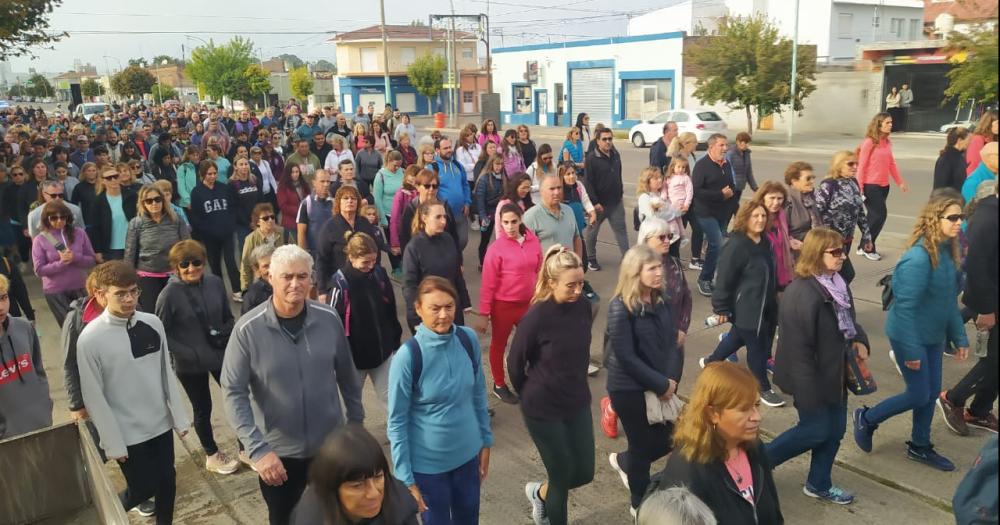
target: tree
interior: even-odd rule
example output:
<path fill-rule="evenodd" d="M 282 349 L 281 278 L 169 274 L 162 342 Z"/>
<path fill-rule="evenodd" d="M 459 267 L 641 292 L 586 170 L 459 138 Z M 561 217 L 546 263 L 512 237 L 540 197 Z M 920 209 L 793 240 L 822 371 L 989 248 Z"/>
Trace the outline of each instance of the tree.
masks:
<path fill-rule="evenodd" d="M 157 81 L 153 74 L 138 65 L 131 65 L 126 68 L 112 77 L 111 82 L 111 87 L 115 93 L 125 97 L 140 98 L 146 93 L 151 93 L 151 88 Z"/>
<path fill-rule="evenodd" d="M 47 97 L 55 95 L 54 89 L 48 80 L 42 74 L 33 74 L 26 83 L 27 85 L 27 95 L 35 97 Z"/>
<path fill-rule="evenodd" d="M 320 59 L 313 64 L 313 71 L 320 71 L 336 73 L 337 71 L 337 66 L 331 62 L 324 59 Z"/>
<path fill-rule="evenodd" d="M 415 19 L 410 22 L 410 26 L 413 27 L 426 27 L 426 22 L 420 19 Z"/>
<path fill-rule="evenodd" d="M 968 35 L 953 33 L 948 47 L 949 51 L 956 52 L 956 58 L 964 56 L 965 60 L 957 63 L 946 75 L 951 83 L 944 92 L 946 98 L 942 102 L 943 106 L 947 101 L 957 99 L 961 104 L 970 99 L 980 102 L 997 101 L 998 92 L 998 27 L 981 26 Z"/>
<path fill-rule="evenodd" d="M 128 60 L 128 66 L 137 66 L 145 68 L 149 66 L 147 59 L 143 57 L 133 58 Z"/>
<path fill-rule="evenodd" d="M 13 85 L 8 91 L 8 95 L 12 97 L 21 97 L 28 96 L 28 91 L 26 87 L 20 84 Z"/>
<path fill-rule="evenodd" d="M 252 100 L 257 100 L 257 97 L 262 97 L 271 91 L 270 75 L 263 67 L 258 64 L 252 64 L 245 69 L 243 74 L 245 81 L 246 89 L 245 93 L 241 94 L 240 99 L 246 102 Z"/>
<path fill-rule="evenodd" d="M 93 79 L 87 79 L 81 82 L 81 94 L 86 97 L 97 97 L 103 95 L 103 86 Z"/>
<path fill-rule="evenodd" d="M 759 126 L 761 118 L 789 107 L 794 111 L 801 111 L 803 100 L 813 92 L 816 67 L 815 46 L 799 46 L 795 101 L 791 99 L 790 79 L 792 43 L 789 39 L 780 37 L 778 29 L 761 15 L 753 17 L 727 17 L 720 21 L 718 36 L 704 37 L 698 39 L 690 45 L 685 44 L 684 59 L 696 72 L 695 97 L 705 104 L 723 103 L 736 110 L 745 109 L 747 118 L 747 131 L 754 130 L 752 110 L 756 108 Z"/>
<path fill-rule="evenodd" d="M 162 67 L 165 60 L 168 65 L 183 65 L 183 60 L 163 54 L 158 55 L 152 59 L 152 63 L 154 67 Z"/>
<path fill-rule="evenodd" d="M 298 68 L 306 64 L 305 62 L 295 55 L 286 53 L 277 56 L 276 58 L 284 62 L 288 62 L 292 69 Z"/>
<path fill-rule="evenodd" d="M 289 76 L 290 88 L 293 96 L 300 99 L 304 99 L 314 92 L 314 79 L 305 66 L 301 66 L 294 69 L 289 72 Z"/>
<path fill-rule="evenodd" d="M 6 0 L 0 3 L 0 61 L 10 58 L 26 55 L 33 55 L 33 48 L 53 43 L 64 37 L 67 33 L 52 33 L 48 32 L 49 22 L 48 18 L 54 7 L 59 6 L 63 0 Z"/>
<path fill-rule="evenodd" d="M 447 64 L 443 56 L 427 54 L 418 58 L 407 67 L 407 76 L 409 81 L 416 89 L 421 94 L 425 96 L 429 99 L 436 97 L 443 87 L 443 78 L 444 74 L 447 69 Z"/>
<path fill-rule="evenodd" d="M 253 42 L 237 36 L 224 45 L 218 46 L 211 40 L 207 46 L 202 46 L 194 49 L 186 68 L 186 74 L 202 88 L 206 94 L 214 99 L 221 99 L 224 95 L 232 98 L 245 97 L 250 91 L 246 74 L 247 68 L 255 62 L 253 58 Z"/>
<path fill-rule="evenodd" d="M 159 83 L 152 85 L 149 91 L 160 104 L 165 100 L 176 99 L 178 98 L 178 92 L 173 87 L 166 84 Z"/>

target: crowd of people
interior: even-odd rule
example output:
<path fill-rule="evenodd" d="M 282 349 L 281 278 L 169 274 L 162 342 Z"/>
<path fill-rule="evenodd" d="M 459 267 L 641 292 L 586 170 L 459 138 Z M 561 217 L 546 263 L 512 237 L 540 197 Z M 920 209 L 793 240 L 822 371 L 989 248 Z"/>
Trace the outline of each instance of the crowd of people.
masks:
<path fill-rule="evenodd" d="M 192 425 L 205 454 L 205 469 L 220 475 L 254 469 L 271 524 L 302 523 L 457 524 L 476 524 L 495 437 L 487 395 L 519 408 L 544 468 L 545 479 L 525 481 L 525 495 L 535 524 L 567 524 L 570 491 L 593 481 L 596 465 L 590 378 L 598 369 L 590 354 L 598 295 L 585 277 L 602 269 L 596 236 L 609 223 L 621 258 L 616 287 L 607 291 L 607 329 L 603 340 L 607 396 L 599 401 L 601 432 L 627 439 L 607 463 L 628 490 L 630 519 L 642 524 L 784 523 L 772 470 L 808 451 L 812 457 L 803 493 L 833 504 L 851 504 L 856 495 L 830 478 L 849 419 L 858 449 L 872 453 L 877 427 L 892 416 L 913 412 L 906 457 L 944 472 L 957 467 L 932 444 L 930 426 L 937 407 L 951 431 L 968 436 L 970 426 L 998 432 L 993 407 L 997 397 L 997 113 L 987 112 L 974 132 L 952 129 L 935 169 L 934 186 L 891 277 L 885 329 L 905 391 L 848 414 L 847 395 L 865 393 L 870 327 L 860 326 L 850 285 L 855 275 L 850 254 L 880 260 L 875 244 L 886 219 L 890 179 L 908 192 L 892 154 L 893 115 L 875 115 L 858 150 L 836 152 L 823 179 L 805 161 L 789 164 L 781 181 L 756 180 L 748 133 L 710 136 L 705 156 L 696 156 L 697 139 L 668 121 L 637 178 L 634 244 L 627 230 L 622 163 L 612 130 L 581 114 L 561 145 L 535 144 L 527 125 L 503 131 L 494 120 L 465 126 L 453 140 L 437 131 L 420 138 L 408 116 L 392 109 L 304 112 L 294 100 L 260 114 L 194 107 L 134 106 L 86 120 L 17 107 L 0 114 L 0 362 L 0 439 L 51 426 L 53 405 L 24 274 L 35 273 L 60 334 L 71 416 L 96 436 L 102 456 L 118 461 L 127 484 L 120 501 L 163 524 L 172 522 L 177 489 L 172 432 L 185 435 Z M 711 299 L 711 323 L 729 325 L 713 351 L 700 359 L 687 403 L 679 397 L 694 291 Z M 942 355 L 970 356 L 969 321 L 979 330 L 976 366 L 953 388 L 942 387 Z M 760 439 L 761 405 L 782 407 L 793 399 L 798 423 L 767 444 Z M 368 377 L 387 419 L 389 456 L 366 429 L 362 388 Z M 211 377 L 221 389 L 227 419 L 238 439 L 234 455 L 214 438 Z M 463 255 L 472 231 L 480 232 L 475 274 Z M 477 273 L 482 285 L 475 303 L 466 280 Z M 664 471 L 651 475 L 651 464 L 666 456 Z M 485 363 L 478 336 L 490 333 Z"/>

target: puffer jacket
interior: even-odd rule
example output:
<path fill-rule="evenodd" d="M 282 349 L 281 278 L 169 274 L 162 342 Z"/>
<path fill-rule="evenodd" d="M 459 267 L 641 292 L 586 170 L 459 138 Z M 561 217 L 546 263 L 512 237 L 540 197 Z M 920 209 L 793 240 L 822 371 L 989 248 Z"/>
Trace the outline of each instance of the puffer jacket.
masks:
<path fill-rule="evenodd" d="M 677 327 L 667 302 L 661 299 L 653 305 L 642 305 L 636 313 L 629 312 L 620 296 L 616 296 L 609 305 L 607 331 L 611 350 L 607 357 L 607 388 L 608 392 L 651 391 L 658 395 L 664 394 L 669 386 L 668 380 L 680 381 L 683 367 L 683 354 L 676 344 Z"/>
<path fill-rule="evenodd" d="M 189 229 L 181 218 L 172 219 L 165 214 L 159 223 L 141 215 L 137 215 L 130 220 L 126 236 L 124 260 L 130 263 L 139 271 L 162 273 L 170 270 L 169 257 L 170 248 L 179 241 L 191 238 Z"/>

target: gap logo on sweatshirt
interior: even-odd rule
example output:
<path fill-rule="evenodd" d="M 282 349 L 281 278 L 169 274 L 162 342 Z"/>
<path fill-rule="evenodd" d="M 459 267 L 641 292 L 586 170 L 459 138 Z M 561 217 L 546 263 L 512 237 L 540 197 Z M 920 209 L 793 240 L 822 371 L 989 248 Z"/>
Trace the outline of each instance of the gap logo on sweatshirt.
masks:
<path fill-rule="evenodd" d="M 26 352 L 12 360 L 3 362 L 3 368 L 0 372 L 0 385 L 3 385 L 14 380 L 19 375 L 29 372 L 33 369 L 33 365 L 30 354 Z"/>
<path fill-rule="evenodd" d="M 224 211 L 228 209 L 228 200 L 224 199 L 211 199 L 203 202 L 204 213 L 207 214 L 211 213 L 215 211 Z"/>

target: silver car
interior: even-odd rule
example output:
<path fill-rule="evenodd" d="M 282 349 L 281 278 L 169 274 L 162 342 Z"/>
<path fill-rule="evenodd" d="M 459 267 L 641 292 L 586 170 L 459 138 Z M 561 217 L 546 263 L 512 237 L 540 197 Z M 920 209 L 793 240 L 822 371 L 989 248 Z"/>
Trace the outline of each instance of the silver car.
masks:
<path fill-rule="evenodd" d="M 663 135 L 663 125 L 670 120 L 677 123 L 679 133 L 690 132 L 695 134 L 699 143 L 705 143 L 710 135 L 717 133 L 725 133 L 728 127 L 724 120 L 713 110 L 703 109 L 676 109 L 659 113 L 652 118 L 635 125 L 629 130 L 629 137 L 634 147 L 643 147 L 654 142 Z"/>

